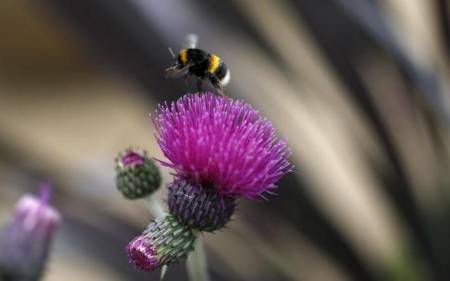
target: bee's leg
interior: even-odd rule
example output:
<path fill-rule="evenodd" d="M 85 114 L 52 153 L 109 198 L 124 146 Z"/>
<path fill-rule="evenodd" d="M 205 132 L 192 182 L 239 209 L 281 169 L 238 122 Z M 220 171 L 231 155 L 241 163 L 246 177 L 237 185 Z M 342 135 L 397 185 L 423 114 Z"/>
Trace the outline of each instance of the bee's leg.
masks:
<path fill-rule="evenodd" d="M 218 93 L 223 96 L 226 96 L 226 92 L 225 94 L 223 87 L 221 87 L 217 89 Z"/>
<path fill-rule="evenodd" d="M 216 88 L 217 91 L 220 95 L 225 96 L 227 95 L 225 94 L 223 85 L 222 85 L 220 82 Z"/>
<path fill-rule="evenodd" d="M 165 78 L 177 78 L 183 76 L 187 74 L 189 70 L 190 64 L 183 66 L 177 63 L 171 66 L 165 70 Z"/>
<path fill-rule="evenodd" d="M 212 85 L 220 95 L 224 96 L 225 95 L 223 86 L 220 80 L 214 75 L 210 75 L 209 78 L 210 81 Z"/>
<path fill-rule="evenodd" d="M 199 92 L 202 92 L 203 90 L 203 80 L 200 78 L 198 78 L 197 81 L 197 88 Z"/>

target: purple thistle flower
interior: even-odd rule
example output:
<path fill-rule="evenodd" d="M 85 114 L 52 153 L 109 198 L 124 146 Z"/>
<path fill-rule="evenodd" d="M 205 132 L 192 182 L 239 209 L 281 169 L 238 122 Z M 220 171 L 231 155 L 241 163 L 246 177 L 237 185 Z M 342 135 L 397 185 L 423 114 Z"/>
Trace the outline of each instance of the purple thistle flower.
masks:
<path fill-rule="evenodd" d="M 48 205 L 48 201 L 50 196 L 50 188 L 49 184 L 44 184 L 41 189 L 39 197 L 31 195 L 24 195 L 18 202 L 14 214 L 10 223 L 6 225 L 1 234 L 0 239 L 0 277 L 13 280 L 38 280 L 42 274 L 48 255 L 51 242 L 57 227 L 60 221 L 60 215 L 55 209 Z"/>
<path fill-rule="evenodd" d="M 285 140 L 279 140 L 270 121 L 260 116 L 257 110 L 243 101 L 215 95 L 211 93 L 189 94 L 170 104 L 165 103 L 159 106 L 153 119 L 156 129 L 156 138 L 165 156 L 170 162 L 159 161 L 164 165 L 174 169 L 177 177 L 196 183 L 206 185 L 213 185 L 224 196 L 236 197 L 243 196 L 249 199 L 254 199 L 276 188 L 276 183 L 283 175 L 292 170 L 293 166 L 287 161 L 290 151 Z"/>

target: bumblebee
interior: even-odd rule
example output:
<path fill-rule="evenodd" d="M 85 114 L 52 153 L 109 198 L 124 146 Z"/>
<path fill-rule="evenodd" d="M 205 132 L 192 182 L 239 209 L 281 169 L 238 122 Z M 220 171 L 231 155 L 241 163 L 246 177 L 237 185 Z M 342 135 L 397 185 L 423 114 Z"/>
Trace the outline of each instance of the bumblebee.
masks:
<path fill-rule="evenodd" d="M 166 78 L 176 78 L 184 76 L 186 83 L 194 77 L 197 81 L 197 87 L 199 91 L 202 91 L 202 85 L 205 80 L 209 80 L 209 81 L 219 94 L 224 95 L 224 86 L 226 86 L 230 80 L 230 71 L 220 57 L 209 53 L 201 49 L 195 48 L 198 40 L 197 35 L 191 34 L 186 37 L 184 48 L 180 50 L 179 54 L 176 56 L 169 47 L 169 52 L 170 52 L 174 61 L 173 65 L 166 69 Z"/>

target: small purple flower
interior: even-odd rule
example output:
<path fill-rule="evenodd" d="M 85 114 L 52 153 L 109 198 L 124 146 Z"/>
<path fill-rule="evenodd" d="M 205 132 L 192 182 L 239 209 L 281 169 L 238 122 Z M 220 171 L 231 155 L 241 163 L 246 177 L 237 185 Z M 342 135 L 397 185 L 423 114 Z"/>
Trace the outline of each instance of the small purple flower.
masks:
<path fill-rule="evenodd" d="M 142 165 L 145 163 L 145 159 L 143 155 L 140 154 L 132 149 L 127 149 L 127 150 L 124 155 L 121 156 L 121 163 L 125 166 L 137 166 Z"/>
<path fill-rule="evenodd" d="M 58 212 L 48 204 L 50 193 L 50 186 L 45 183 L 42 187 L 38 198 L 32 195 L 24 195 L 18 202 L 12 219 L 10 223 L 6 225 L 0 237 L 0 276 L 4 276 L 13 280 L 37 280 L 41 275 L 48 257 L 49 250 L 51 242 L 60 221 L 60 216 Z"/>
<path fill-rule="evenodd" d="M 152 244 L 151 245 L 151 240 L 143 236 L 138 236 L 129 243 L 127 247 L 127 251 L 129 258 L 130 262 L 132 262 L 139 269 L 143 271 L 152 271 L 160 266 L 160 262 L 156 255 L 156 250 Z"/>
<path fill-rule="evenodd" d="M 257 110 L 243 101 L 215 95 L 211 93 L 189 94 L 170 104 L 165 103 L 159 106 L 153 119 L 156 129 L 156 138 L 165 156 L 170 161 L 160 163 L 174 169 L 177 177 L 196 183 L 204 185 L 213 185 L 224 196 L 236 197 L 243 196 L 249 199 L 254 199 L 276 188 L 276 183 L 283 175 L 292 170 L 293 166 L 287 161 L 290 151 L 285 140 L 279 140 L 270 121 L 260 116 Z"/>

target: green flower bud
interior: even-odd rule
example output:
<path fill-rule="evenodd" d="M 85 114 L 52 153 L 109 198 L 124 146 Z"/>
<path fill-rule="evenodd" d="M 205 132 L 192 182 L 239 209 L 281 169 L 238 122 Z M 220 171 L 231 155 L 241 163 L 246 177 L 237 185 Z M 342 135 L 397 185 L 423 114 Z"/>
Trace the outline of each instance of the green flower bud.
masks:
<path fill-rule="evenodd" d="M 138 199 L 143 198 L 151 194 L 158 189 L 161 183 L 161 176 L 158 168 L 155 164 L 153 160 L 148 157 L 146 152 L 142 150 L 129 148 L 124 152 L 119 154 L 119 155 L 116 159 L 116 184 L 119 191 L 128 199 Z"/>

